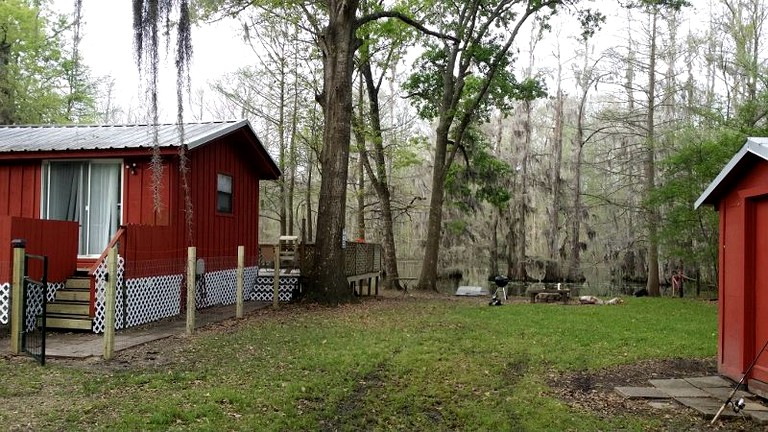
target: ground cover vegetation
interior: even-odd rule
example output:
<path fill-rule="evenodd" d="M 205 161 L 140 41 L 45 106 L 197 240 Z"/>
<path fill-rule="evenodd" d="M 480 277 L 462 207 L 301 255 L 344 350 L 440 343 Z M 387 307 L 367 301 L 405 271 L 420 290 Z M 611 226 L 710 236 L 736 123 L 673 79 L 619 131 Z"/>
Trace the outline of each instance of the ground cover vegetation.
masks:
<path fill-rule="evenodd" d="M 0 423 L 14 430 L 567 430 L 697 430 L 706 423 L 683 408 L 672 412 L 649 409 L 643 402 L 625 401 L 612 394 L 614 385 L 645 385 L 650 378 L 713 374 L 716 339 L 716 306 L 710 302 L 664 298 L 630 298 L 621 306 L 592 306 L 516 303 L 490 308 L 485 300 L 391 295 L 331 309 L 309 304 L 257 311 L 240 321 L 233 320 L 210 326 L 191 337 L 175 337 L 117 353 L 115 360 L 51 360 L 44 368 L 17 356 L 0 361 Z M 721 425 L 724 429 L 757 427 L 739 420 Z"/>

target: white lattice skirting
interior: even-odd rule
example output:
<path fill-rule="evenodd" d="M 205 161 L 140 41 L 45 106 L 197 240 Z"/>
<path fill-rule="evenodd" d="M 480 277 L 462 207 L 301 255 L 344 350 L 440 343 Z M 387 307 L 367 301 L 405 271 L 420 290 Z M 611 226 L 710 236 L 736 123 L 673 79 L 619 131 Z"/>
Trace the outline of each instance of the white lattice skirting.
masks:
<path fill-rule="evenodd" d="M 30 292 L 27 301 L 27 330 L 31 330 L 30 326 L 34 326 L 34 317 L 42 313 L 42 304 L 40 300 L 42 295 L 42 291 L 39 285 L 33 284 L 28 288 Z M 5 325 L 9 323 L 10 315 L 10 299 L 11 283 L 4 283 L 0 285 L 0 325 Z M 50 302 L 55 298 L 56 291 L 64 287 L 64 282 L 48 284 L 47 301 Z"/>
<path fill-rule="evenodd" d="M 115 327 L 120 329 L 139 325 L 181 314 L 181 294 L 184 287 L 185 275 L 177 274 L 142 278 L 126 279 L 123 286 L 124 259 L 118 256 L 118 272 Z M 227 305 L 236 303 L 236 269 L 208 272 L 198 282 L 196 292 L 196 304 L 199 309 L 216 305 Z M 96 281 L 96 315 L 93 321 L 93 331 L 99 333 L 104 332 L 106 284 L 106 262 L 101 262 L 94 274 Z M 258 269 L 256 266 L 244 268 L 244 299 L 254 300 L 256 289 L 256 276 Z M 291 296 L 284 297 L 281 290 L 280 300 L 289 301 Z"/>
<path fill-rule="evenodd" d="M 10 284 L 11 283 L 8 282 L 0 284 L 0 324 L 5 325 L 9 323 L 10 315 Z"/>
<path fill-rule="evenodd" d="M 274 297 L 274 277 L 271 275 L 258 275 L 256 283 L 256 287 L 250 300 L 268 302 L 272 302 Z M 293 299 L 294 293 L 298 293 L 300 288 L 299 275 L 279 275 L 278 301 L 284 302 L 288 302 Z"/>
<path fill-rule="evenodd" d="M 206 273 L 198 282 L 196 289 L 196 308 L 201 309 L 217 305 L 228 305 L 236 303 L 236 288 L 237 269 L 228 269 Z M 251 299 L 255 287 L 256 275 L 258 271 L 258 266 L 244 268 L 243 276 L 244 296 L 245 301 Z"/>
<path fill-rule="evenodd" d="M 116 329 L 131 327 L 178 315 L 181 310 L 181 292 L 185 275 L 177 274 L 128 279 L 123 283 L 124 258 L 118 257 L 118 272 L 115 325 Z M 100 333 L 104 331 L 106 282 L 106 263 L 101 263 L 95 272 L 96 282 L 96 315 L 94 319 L 93 332 Z"/>

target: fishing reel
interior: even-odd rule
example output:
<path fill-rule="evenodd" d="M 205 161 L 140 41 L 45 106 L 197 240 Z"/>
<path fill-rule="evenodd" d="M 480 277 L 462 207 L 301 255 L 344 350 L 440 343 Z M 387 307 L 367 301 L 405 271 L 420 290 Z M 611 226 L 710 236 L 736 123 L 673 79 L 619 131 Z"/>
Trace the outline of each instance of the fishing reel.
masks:
<path fill-rule="evenodd" d="M 738 413 L 745 408 L 746 404 L 744 398 L 739 398 L 739 399 L 735 401 L 731 401 L 732 408 L 735 413 Z"/>

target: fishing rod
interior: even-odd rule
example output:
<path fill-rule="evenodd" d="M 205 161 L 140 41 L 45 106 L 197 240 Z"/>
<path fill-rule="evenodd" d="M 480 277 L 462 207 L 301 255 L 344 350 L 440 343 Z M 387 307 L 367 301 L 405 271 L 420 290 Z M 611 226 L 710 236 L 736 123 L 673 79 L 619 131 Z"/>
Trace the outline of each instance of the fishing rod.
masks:
<path fill-rule="evenodd" d="M 735 412 L 741 411 L 746 406 L 742 397 L 734 403 L 732 399 L 750 373 L 752 369 L 756 364 L 760 356 L 768 345 L 768 339 L 758 353 L 729 396 L 720 408 L 710 423 L 712 425 L 716 422 L 728 404 L 732 405 Z"/>

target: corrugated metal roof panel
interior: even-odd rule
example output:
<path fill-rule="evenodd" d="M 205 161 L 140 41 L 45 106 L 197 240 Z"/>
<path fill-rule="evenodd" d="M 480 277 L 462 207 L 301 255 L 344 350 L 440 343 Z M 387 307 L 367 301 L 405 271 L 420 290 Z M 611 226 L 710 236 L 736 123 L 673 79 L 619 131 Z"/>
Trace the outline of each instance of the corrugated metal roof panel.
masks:
<path fill-rule="evenodd" d="M 0 152 L 33 152 L 111 149 L 147 148 L 153 147 L 155 126 L 149 125 L 47 125 L 45 126 L 0 126 Z M 186 141 L 189 148 L 196 147 L 228 133 L 248 123 L 247 120 L 233 122 L 185 123 L 184 128 Z M 159 147 L 175 147 L 180 145 L 180 134 L 176 124 L 162 124 L 156 126 Z"/>
<path fill-rule="evenodd" d="M 751 154 L 755 155 L 765 160 L 768 160 L 768 137 L 749 137 L 744 145 L 731 159 L 707 188 L 700 196 L 694 204 L 694 208 L 698 208 L 703 204 L 714 204 L 711 200 L 713 196 L 717 195 L 716 192 L 727 178 L 729 177 L 739 163 L 743 160 L 746 155 Z"/>

